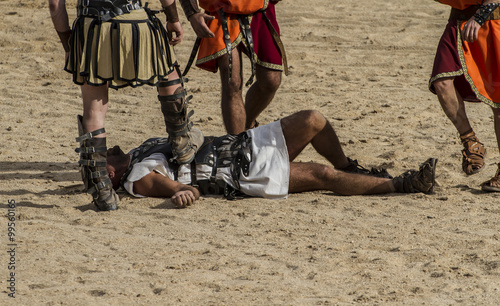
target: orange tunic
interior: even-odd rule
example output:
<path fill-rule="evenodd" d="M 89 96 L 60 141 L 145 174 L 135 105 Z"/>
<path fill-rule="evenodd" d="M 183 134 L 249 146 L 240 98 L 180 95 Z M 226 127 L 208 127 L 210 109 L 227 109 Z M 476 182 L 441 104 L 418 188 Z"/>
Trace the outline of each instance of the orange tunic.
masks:
<path fill-rule="evenodd" d="M 489 20 L 483 25 L 479 31 L 479 36 L 477 41 L 470 43 L 462 40 L 461 31 L 457 31 L 457 50 L 460 63 L 465 78 L 469 84 L 477 99 L 495 108 L 500 108 L 500 20 Z M 457 9 L 464 9 L 473 5 L 477 5 L 477 0 L 439 0 L 439 2 L 449 5 Z M 455 21 L 460 30 L 464 27 L 466 21 Z M 430 81 L 435 81 L 436 79 Z"/>
<path fill-rule="evenodd" d="M 267 8 L 269 4 L 269 0 L 198 0 L 201 7 L 216 18 L 207 22 L 207 25 L 214 34 L 215 38 L 202 38 L 198 53 L 198 58 L 195 65 L 203 69 L 213 72 L 219 70 L 214 60 L 227 53 L 226 46 L 224 40 L 221 20 L 218 12 L 221 8 L 226 13 L 228 28 L 233 50 L 241 43 L 243 39 L 238 19 L 236 14 L 248 15 Z"/>
<path fill-rule="evenodd" d="M 267 0 L 199 0 L 199 5 L 208 12 L 216 12 L 222 9 L 225 13 L 232 14 L 241 14 L 246 15 L 251 14 L 255 12 L 264 8 L 267 4 Z"/>

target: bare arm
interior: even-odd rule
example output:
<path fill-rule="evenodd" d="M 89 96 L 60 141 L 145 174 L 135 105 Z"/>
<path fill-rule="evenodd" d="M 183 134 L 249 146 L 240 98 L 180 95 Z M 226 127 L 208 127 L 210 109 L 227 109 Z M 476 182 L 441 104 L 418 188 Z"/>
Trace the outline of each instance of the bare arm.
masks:
<path fill-rule="evenodd" d="M 478 38 L 479 28 L 480 30 L 481 26 L 476 20 L 475 16 L 472 16 L 466 23 L 463 28 L 461 33 L 464 41 L 471 42 L 475 42 Z M 498 1 L 492 0 L 484 0 L 481 5 L 487 5 L 493 3 L 498 3 Z"/>
<path fill-rule="evenodd" d="M 65 3 L 65 0 L 49 0 L 49 8 L 53 25 L 61 40 L 61 42 L 66 53 L 69 52 L 69 39 L 71 31 L 69 24 L 68 16 Z"/>
<path fill-rule="evenodd" d="M 184 207 L 192 205 L 195 201 L 199 199 L 200 195 L 199 191 L 194 187 L 176 182 L 163 175 L 153 171 L 134 183 L 134 193 L 140 194 L 145 196 L 154 197 L 170 197 L 174 204 L 179 207 Z"/>
<path fill-rule="evenodd" d="M 164 12 L 167 17 L 167 23 L 166 25 L 170 44 L 175 46 L 181 42 L 183 38 L 183 33 L 184 31 L 179 21 L 175 0 L 160 0 L 162 7 Z"/>
<path fill-rule="evenodd" d="M 70 29 L 68 18 L 67 10 L 66 9 L 65 0 L 49 0 L 49 8 L 53 24 L 56 31 L 62 32 L 66 31 Z"/>

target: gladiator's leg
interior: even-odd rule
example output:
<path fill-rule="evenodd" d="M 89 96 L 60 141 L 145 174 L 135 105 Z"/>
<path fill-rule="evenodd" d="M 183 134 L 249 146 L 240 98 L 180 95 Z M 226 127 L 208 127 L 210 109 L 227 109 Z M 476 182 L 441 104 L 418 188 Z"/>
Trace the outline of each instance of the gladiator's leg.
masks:
<path fill-rule="evenodd" d="M 482 190 L 492 192 L 500 192 L 500 163 L 498 163 L 497 166 L 497 170 L 495 175 L 489 180 L 481 184 Z M 500 109 L 496 108 L 493 108 L 494 123 L 494 127 L 496 135 L 497 142 L 499 150 L 500 150 Z"/>
<path fill-rule="evenodd" d="M 256 81 L 249 89 L 246 94 L 245 100 L 246 122 L 246 129 L 255 127 L 257 118 L 264 109 L 266 109 L 274 97 L 281 83 L 281 78 L 282 72 L 278 70 L 273 70 L 257 65 L 256 70 Z"/>
<path fill-rule="evenodd" d="M 433 84 L 436 91 L 437 96 L 442 108 L 446 115 L 454 125 L 459 133 L 461 135 L 465 134 L 471 131 L 473 131 L 466 113 L 464 101 L 463 100 L 456 90 L 453 81 L 455 80 L 452 78 L 448 78 L 446 79 L 442 79 L 436 80 Z"/>
<path fill-rule="evenodd" d="M 222 56 L 217 59 L 217 63 L 220 72 L 221 86 L 221 108 L 224 124 L 227 132 L 231 134 L 238 134 L 244 131 L 246 119 L 245 106 L 243 102 L 242 91 L 242 78 L 241 55 L 237 48 L 232 50 L 232 65 L 229 65 L 227 54 Z M 229 74 L 231 74 L 231 78 L 229 80 Z"/>
<path fill-rule="evenodd" d="M 485 165 L 485 161 L 486 149 L 476 136 L 471 126 L 467 116 L 463 99 L 456 90 L 453 82 L 454 78 L 444 78 L 436 80 L 433 84 L 440 103 L 446 115 L 452 122 L 460 135 L 460 139 L 464 147 L 462 151 L 462 170 L 468 175 L 474 174 L 482 170 Z"/>
<path fill-rule="evenodd" d="M 104 128 L 96 130 L 88 133 L 83 126 L 82 116 L 78 115 L 77 119 L 78 121 L 79 137 L 75 139 L 80 143 L 80 147 L 76 149 L 76 153 L 80 153 L 80 158 L 79 162 L 81 175 L 87 192 L 92 195 L 94 204 L 101 210 L 105 211 L 112 210 L 116 210 L 119 203 L 119 198 L 113 188 L 106 169 L 106 158 L 107 154 L 106 141 L 106 137 L 99 138 L 95 138 L 95 136 L 105 133 Z"/>
<path fill-rule="evenodd" d="M 194 111 L 187 113 L 187 104 L 192 96 L 186 97 L 187 94 L 182 85 L 182 79 L 176 79 L 171 81 L 162 81 L 158 84 L 160 95 L 157 95 L 161 105 L 161 110 L 163 114 L 167 132 L 174 156 L 173 159 L 179 164 L 183 164 L 190 163 L 194 158 L 195 154 L 204 141 L 203 135 L 201 131 L 194 127 L 190 119 Z M 170 87 L 178 85 L 173 94 L 163 95 L 165 87 Z"/>

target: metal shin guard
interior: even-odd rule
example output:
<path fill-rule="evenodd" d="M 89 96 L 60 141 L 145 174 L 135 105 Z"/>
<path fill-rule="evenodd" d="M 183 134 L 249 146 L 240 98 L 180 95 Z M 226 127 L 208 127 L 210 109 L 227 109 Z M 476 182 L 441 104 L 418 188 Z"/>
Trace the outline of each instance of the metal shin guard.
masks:
<path fill-rule="evenodd" d="M 180 86 L 173 95 L 163 96 L 157 96 L 161 104 L 161 110 L 163 114 L 167 132 L 174 156 L 171 161 L 175 161 L 179 164 L 186 164 L 192 161 L 198 149 L 203 143 L 204 137 L 201 131 L 193 126 L 193 124 L 190 120 L 190 118 L 194 112 L 193 111 L 187 112 L 187 104 L 192 96 L 186 97 L 186 91 Z"/>
<path fill-rule="evenodd" d="M 83 127 L 82 116 L 78 115 L 78 122 L 79 136 L 75 140 L 80 143 L 80 147 L 74 150 L 81 155 L 78 162 L 80 166 L 80 170 L 86 191 L 93 196 L 93 202 L 99 210 L 107 211 L 110 210 L 116 210 L 119 203 L 119 198 L 115 191 L 112 187 L 112 183 L 108 175 L 106 168 L 107 163 L 106 159 L 107 155 L 106 138 L 95 138 L 95 136 L 105 133 L 104 128 L 96 130 L 92 132 L 87 132 Z"/>

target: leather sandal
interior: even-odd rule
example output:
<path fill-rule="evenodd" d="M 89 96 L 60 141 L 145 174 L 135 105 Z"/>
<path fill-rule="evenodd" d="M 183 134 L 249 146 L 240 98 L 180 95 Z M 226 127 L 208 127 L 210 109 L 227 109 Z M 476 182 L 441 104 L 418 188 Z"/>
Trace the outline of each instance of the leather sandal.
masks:
<path fill-rule="evenodd" d="M 424 193 L 429 194 L 433 193 L 433 190 L 436 183 L 435 178 L 437 159 L 435 158 L 430 158 L 419 166 L 419 170 L 410 170 L 394 178 L 392 181 L 397 192 L 402 193 L 415 193 L 420 192 Z"/>
<path fill-rule="evenodd" d="M 481 185 L 481 189 L 484 191 L 491 192 L 500 192 L 500 163 L 496 166 L 498 166 L 498 168 L 494 177 L 487 181 L 482 183 Z"/>
<path fill-rule="evenodd" d="M 464 147 L 462 151 L 463 158 L 462 161 L 462 168 L 464 172 L 468 175 L 476 174 L 484 168 L 485 164 L 486 148 L 485 150 L 484 144 L 480 142 L 473 131 L 465 135 L 460 136 L 461 141 Z"/>

